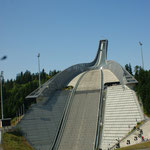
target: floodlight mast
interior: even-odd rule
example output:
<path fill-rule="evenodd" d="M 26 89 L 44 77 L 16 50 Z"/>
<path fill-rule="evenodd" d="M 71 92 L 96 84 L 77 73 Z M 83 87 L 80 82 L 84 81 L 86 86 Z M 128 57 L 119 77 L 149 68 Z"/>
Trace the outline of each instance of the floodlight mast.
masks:
<path fill-rule="evenodd" d="M 39 75 L 39 89 L 41 86 L 40 73 L 40 54 L 39 52 L 37 58 L 38 56 L 38 63 Z"/>
<path fill-rule="evenodd" d="M 3 91 L 2 87 L 3 75 L 3 71 L 1 71 L 0 77 L 1 91 L 1 113 L 2 117 L 1 115 L 1 120 L 5 119 L 4 118 L 3 107 Z M 8 58 L 7 57 L 6 55 L 0 58 L 1 62 L 2 61 Z"/>
<path fill-rule="evenodd" d="M 2 87 L 3 75 L 3 71 L 1 71 L 1 76 L 0 74 L 1 82 L 1 113 L 2 117 L 1 115 L 2 119 L 1 117 L 2 121 L 4 119 L 3 108 L 3 92 Z"/>
<path fill-rule="evenodd" d="M 143 56 L 142 45 L 143 45 L 140 41 L 139 44 L 141 48 L 141 53 L 142 65 L 143 70 L 144 68 L 144 63 Z"/>

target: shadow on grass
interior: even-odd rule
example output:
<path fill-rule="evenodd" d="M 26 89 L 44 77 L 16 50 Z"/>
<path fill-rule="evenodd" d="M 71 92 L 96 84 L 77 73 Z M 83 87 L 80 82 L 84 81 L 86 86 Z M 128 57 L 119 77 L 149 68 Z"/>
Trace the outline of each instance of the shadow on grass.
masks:
<path fill-rule="evenodd" d="M 148 150 L 150 150 L 150 141 L 146 141 L 148 142 L 144 142 L 134 145 L 125 147 L 117 149 L 118 150 L 145 150 L 143 149 Z"/>

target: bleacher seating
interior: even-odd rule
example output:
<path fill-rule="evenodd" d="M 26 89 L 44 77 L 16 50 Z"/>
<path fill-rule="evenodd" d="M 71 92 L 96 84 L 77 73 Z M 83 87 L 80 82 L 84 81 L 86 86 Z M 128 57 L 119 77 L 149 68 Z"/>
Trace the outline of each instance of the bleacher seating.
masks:
<path fill-rule="evenodd" d="M 103 129 L 103 133 L 101 146 L 103 150 L 106 150 L 117 143 L 118 139 L 120 140 L 131 131 L 136 124 L 144 119 L 141 109 L 139 105 L 134 91 L 125 85 L 124 87 L 121 85 L 115 85 L 117 86 L 113 86 L 107 87 L 106 101 L 105 104 L 104 120 Z"/>

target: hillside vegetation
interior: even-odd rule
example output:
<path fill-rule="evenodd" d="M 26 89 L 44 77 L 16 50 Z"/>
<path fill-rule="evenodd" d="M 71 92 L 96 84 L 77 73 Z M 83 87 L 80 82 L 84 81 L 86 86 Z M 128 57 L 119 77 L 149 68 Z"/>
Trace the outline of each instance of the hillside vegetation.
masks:
<path fill-rule="evenodd" d="M 145 113 L 150 116 L 150 70 L 145 70 L 143 69 L 139 66 L 135 66 L 134 71 L 135 72 L 134 76 L 135 78 L 138 82 L 139 83 L 135 86 L 135 90 L 139 99 L 142 102 L 144 110 Z M 132 70 L 130 62 L 128 66 L 128 64 L 125 65 L 126 70 L 131 74 L 133 75 Z"/>
<path fill-rule="evenodd" d="M 25 110 L 28 109 L 29 105 L 25 99 L 25 97 L 31 93 L 33 91 L 38 88 L 39 84 L 38 77 L 39 79 L 38 73 L 34 74 L 34 72 L 32 75 L 30 71 L 26 71 L 25 73 L 22 72 L 17 75 L 15 80 L 6 80 L 8 81 L 3 80 L 3 94 L 4 112 L 4 118 L 13 118 L 18 115 L 19 112 L 22 107 L 22 109 L 24 108 Z M 59 72 L 60 71 L 53 70 L 55 71 L 50 71 L 48 75 L 43 69 L 41 73 L 41 82 L 42 84 Z M 0 114 L 0 117 L 2 115 Z M 0 111 L 1 114 L 1 111 L 0 109 Z M 1 109 L 1 107 L 0 108 Z"/>
<path fill-rule="evenodd" d="M 148 115 L 150 115 L 150 70 L 144 70 L 141 68 L 137 66 L 136 65 L 135 73 L 135 77 L 138 81 L 138 83 L 135 88 L 136 91 L 139 98 L 140 99 L 141 99 L 144 109 L 145 113 Z"/>

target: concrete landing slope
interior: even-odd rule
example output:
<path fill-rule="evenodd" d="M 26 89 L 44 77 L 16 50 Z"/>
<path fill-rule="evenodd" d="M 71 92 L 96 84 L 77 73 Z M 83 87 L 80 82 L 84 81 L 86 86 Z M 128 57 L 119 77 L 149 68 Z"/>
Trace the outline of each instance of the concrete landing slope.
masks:
<path fill-rule="evenodd" d="M 100 70 L 91 70 L 93 71 L 88 71 L 82 78 L 77 88 L 76 92 L 72 101 L 72 103 L 66 124 L 58 149 L 61 150 L 93 150 L 95 145 L 97 127 L 98 115 L 99 110 L 100 94 L 100 82 L 101 77 Z"/>
<path fill-rule="evenodd" d="M 53 96 L 54 97 L 43 97 L 43 100 L 37 104 L 32 105 L 32 106 L 28 111 L 20 123 L 19 126 L 21 129 L 24 135 L 27 140 L 35 150 L 50 150 L 53 146 L 54 143 L 56 139 L 57 134 L 59 130 L 60 124 L 63 117 L 63 114 L 65 110 L 66 105 L 68 102 L 68 98 L 70 94 L 70 91 L 65 91 L 59 90 L 58 92 L 57 90 Z"/>

